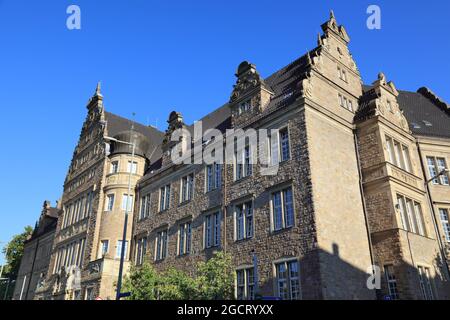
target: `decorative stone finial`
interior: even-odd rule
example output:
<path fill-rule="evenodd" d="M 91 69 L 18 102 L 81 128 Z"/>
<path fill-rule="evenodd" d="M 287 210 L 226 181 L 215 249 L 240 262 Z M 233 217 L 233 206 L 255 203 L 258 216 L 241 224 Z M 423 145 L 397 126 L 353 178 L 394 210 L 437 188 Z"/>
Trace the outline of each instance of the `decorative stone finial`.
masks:
<path fill-rule="evenodd" d="M 318 43 L 317 41 L 318 45 L 318 46 L 322 46 L 323 44 L 323 42 L 320 32 L 318 34 Z"/>
<path fill-rule="evenodd" d="M 335 19 L 334 11 L 332 10 L 330 10 L 330 19 Z"/>
<path fill-rule="evenodd" d="M 101 90 L 101 84 L 100 80 L 97 84 L 95 94 L 94 96 L 97 96 L 102 97 Z"/>

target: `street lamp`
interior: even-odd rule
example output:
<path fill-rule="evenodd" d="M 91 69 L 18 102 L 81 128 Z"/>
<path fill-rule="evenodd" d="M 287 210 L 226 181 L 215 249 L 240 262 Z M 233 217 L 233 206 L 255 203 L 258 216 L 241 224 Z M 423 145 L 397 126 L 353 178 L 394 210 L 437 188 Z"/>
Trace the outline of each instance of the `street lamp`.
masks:
<path fill-rule="evenodd" d="M 120 259 L 119 272 L 117 285 L 116 300 L 120 300 L 121 296 L 122 279 L 125 254 L 126 244 L 127 231 L 128 217 L 128 213 L 129 205 L 131 190 L 131 183 L 133 171 L 133 163 L 135 154 L 136 142 L 129 142 L 123 141 L 110 137 L 104 137 L 105 140 L 132 146 L 131 163 L 130 169 L 129 171 L 128 190 L 126 202 L 125 215 L 122 243 L 121 254 Z M 132 134 L 130 134 L 130 141 L 132 138 Z M 130 131 L 133 132 L 133 126 Z"/>
<path fill-rule="evenodd" d="M 426 180 L 426 185 L 427 185 L 434 180 L 440 177 L 441 176 L 448 174 L 450 171 L 449 169 L 443 169 L 442 171 L 435 176 L 431 178 L 427 181 Z"/>

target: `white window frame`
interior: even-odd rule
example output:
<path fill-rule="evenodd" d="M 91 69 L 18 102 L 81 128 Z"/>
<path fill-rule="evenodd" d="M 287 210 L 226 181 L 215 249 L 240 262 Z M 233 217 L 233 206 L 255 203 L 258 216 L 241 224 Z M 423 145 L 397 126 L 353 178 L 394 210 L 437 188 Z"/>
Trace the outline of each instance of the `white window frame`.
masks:
<path fill-rule="evenodd" d="M 109 241 L 108 239 L 104 239 L 100 241 L 100 245 L 98 257 L 99 259 L 103 258 L 107 253 L 108 255 L 109 249 Z M 105 248 L 104 244 L 106 243 L 106 251 L 104 250 Z"/>
<path fill-rule="evenodd" d="M 278 266 L 282 265 L 286 268 L 286 272 L 287 278 L 283 282 L 286 282 L 288 296 L 288 300 L 298 300 L 302 299 L 301 273 L 301 268 L 299 259 L 295 258 L 291 258 L 289 259 L 284 259 L 277 261 L 273 262 L 273 269 L 275 292 L 277 297 L 282 298 L 280 294 L 280 282 L 282 282 L 279 277 Z M 293 262 L 297 264 L 297 269 L 298 277 L 291 277 L 291 272 L 290 266 Z M 293 281 L 298 281 L 298 294 L 295 298 L 293 295 Z"/>
<path fill-rule="evenodd" d="M 275 232 L 291 228 L 295 226 L 296 213 L 295 202 L 294 189 L 292 185 L 286 185 L 288 186 L 281 187 L 276 189 L 271 192 L 270 209 L 271 219 L 271 228 L 272 232 Z M 293 217 L 292 225 L 287 225 L 287 215 L 286 211 L 285 192 L 290 189 L 291 190 L 292 198 L 292 208 L 293 212 L 292 213 Z M 274 201 L 275 194 L 277 194 L 280 193 L 281 217 L 281 227 L 277 228 L 276 224 L 275 207 L 275 199 Z"/>
<path fill-rule="evenodd" d="M 439 173 L 448 168 L 447 166 L 447 162 L 445 158 L 446 157 L 432 156 L 426 156 L 428 170 L 429 178 L 430 179 L 435 178 L 431 181 L 434 185 L 438 185 L 449 186 L 450 184 L 449 180 L 449 176 L 448 174 L 444 174 L 438 177 L 436 177 Z M 439 164 L 439 160 L 443 161 L 443 166 Z"/>
<path fill-rule="evenodd" d="M 154 261 L 162 261 L 167 258 L 168 252 L 169 237 L 168 233 L 168 229 L 163 229 L 156 232 L 155 240 L 154 257 Z"/>
<path fill-rule="evenodd" d="M 116 250 L 115 257 L 116 259 L 120 259 L 121 258 L 122 244 L 122 240 L 117 240 L 116 245 Z M 124 255 L 125 259 L 127 259 L 128 247 L 128 241 L 129 240 L 125 241 L 125 251 Z"/>
<path fill-rule="evenodd" d="M 110 172 L 108 173 L 112 174 L 115 174 L 119 172 L 119 167 L 120 163 L 119 160 L 114 160 L 112 162 L 111 160 L 110 168 Z"/>
<path fill-rule="evenodd" d="M 190 173 L 190 174 L 183 176 L 180 181 L 180 204 L 188 202 L 192 200 L 194 192 L 194 188 L 195 178 L 194 173 Z"/>
<path fill-rule="evenodd" d="M 177 252 L 178 256 L 190 255 L 192 248 L 192 221 L 189 221 L 191 220 L 180 223 L 178 226 L 178 239 Z"/>
<path fill-rule="evenodd" d="M 132 194 L 130 195 L 125 193 L 121 195 L 123 196 L 122 197 L 121 210 L 125 211 L 126 209 L 129 213 L 133 212 L 133 207 L 134 195 Z M 127 200 L 128 202 L 128 210 L 127 207 Z"/>
<path fill-rule="evenodd" d="M 398 290 L 397 280 L 395 272 L 394 267 L 392 264 L 388 264 L 384 266 L 384 268 L 385 278 L 387 283 L 387 287 L 389 295 L 392 300 L 399 300 L 400 298 Z"/>
<path fill-rule="evenodd" d="M 138 162 L 134 161 L 128 160 L 127 165 L 127 173 L 137 174 L 138 168 Z"/>
<path fill-rule="evenodd" d="M 439 213 L 442 226 L 444 233 L 445 238 L 447 243 L 450 243 L 450 229 L 449 212 L 450 210 L 446 208 L 439 208 Z"/>
<path fill-rule="evenodd" d="M 170 208 L 171 196 L 171 186 L 172 185 L 168 184 L 159 189 L 159 212 L 162 212 L 167 210 Z"/>
<path fill-rule="evenodd" d="M 106 212 L 110 212 L 114 210 L 115 200 L 115 194 L 113 193 L 108 193 L 106 199 L 105 210 Z"/>
<path fill-rule="evenodd" d="M 238 203 L 234 205 L 234 241 L 241 241 L 253 238 L 254 237 L 255 223 L 254 204 L 253 200 L 247 200 Z M 242 236 L 239 234 L 240 228 L 239 224 L 238 209 L 240 207 L 242 207 Z M 251 214 L 249 214 L 248 209 L 248 204 L 250 204 Z M 251 225 L 249 230 L 248 224 L 251 219 Z"/>
<path fill-rule="evenodd" d="M 211 212 L 204 215 L 203 226 L 204 233 L 203 238 L 203 245 L 204 249 L 219 247 L 221 246 L 221 233 L 222 215 L 220 210 Z M 208 221 L 210 218 L 210 224 L 208 227 Z"/>
<path fill-rule="evenodd" d="M 255 280 L 258 278 L 255 274 L 255 270 L 254 266 L 244 266 L 236 269 L 235 292 L 235 298 L 238 300 L 255 300 L 255 296 L 256 284 Z M 239 274 L 242 273 L 243 279 L 243 283 L 240 287 L 239 280 Z M 243 291 L 242 299 L 240 299 L 239 294 L 239 288 L 242 287 Z M 253 272 L 253 278 L 251 283 L 249 275 L 252 270 Z"/>

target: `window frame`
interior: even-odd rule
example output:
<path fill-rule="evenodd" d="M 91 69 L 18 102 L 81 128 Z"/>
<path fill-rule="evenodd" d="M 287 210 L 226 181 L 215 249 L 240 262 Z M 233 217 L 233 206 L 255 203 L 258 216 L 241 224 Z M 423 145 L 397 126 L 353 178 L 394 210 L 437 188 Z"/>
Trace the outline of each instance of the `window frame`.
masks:
<path fill-rule="evenodd" d="M 213 211 L 204 214 L 203 221 L 203 249 L 220 248 L 221 246 L 221 242 L 222 234 L 221 236 L 222 224 L 222 214 L 220 210 Z M 210 220 L 210 224 L 208 227 L 208 220 Z"/>
<path fill-rule="evenodd" d="M 383 266 L 384 270 L 385 278 L 387 285 L 388 293 L 392 300 L 400 300 L 400 296 L 398 291 L 398 287 L 396 275 L 395 271 L 394 266 L 393 264 L 388 264 Z"/>
<path fill-rule="evenodd" d="M 233 205 L 234 231 L 234 238 L 235 242 L 247 240 L 254 238 L 255 223 L 254 204 L 254 199 L 248 199 L 237 203 Z M 240 226 L 238 218 L 238 211 L 237 211 L 239 207 L 242 207 L 241 211 L 242 219 L 242 237 L 239 232 L 240 230 Z M 250 214 L 248 210 L 249 206 L 251 210 Z M 250 220 L 250 230 L 248 226 Z M 247 205 L 250 204 L 250 206 Z"/>
<path fill-rule="evenodd" d="M 256 281 L 257 277 L 255 273 L 256 273 L 254 266 L 242 266 L 235 270 L 236 275 L 235 286 L 235 299 L 243 301 L 251 301 L 256 299 L 255 295 L 256 291 Z M 242 299 L 240 299 L 239 294 L 239 288 L 242 287 L 243 291 Z M 239 280 L 239 276 L 242 272 L 243 285 L 240 285 Z M 249 276 L 250 270 L 254 273 L 252 277 Z M 252 282 L 249 282 L 249 278 L 252 278 Z M 249 296 L 249 292 L 251 292 L 250 294 Z"/>
<path fill-rule="evenodd" d="M 271 191 L 271 199 L 269 204 L 270 206 L 270 215 L 271 229 L 272 233 L 290 229 L 290 228 L 295 227 L 296 223 L 296 211 L 295 202 L 294 189 L 292 185 L 287 185 L 278 188 Z M 285 193 L 290 189 L 291 193 L 292 219 L 292 224 L 288 225 L 286 222 L 288 217 L 286 211 Z M 275 194 L 280 193 L 281 224 L 281 228 L 277 228 L 277 220 L 275 214 Z"/>
<path fill-rule="evenodd" d="M 115 193 L 109 193 L 108 195 L 107 193 L 106 202 L 105 210 L 106 212 L 110 212 L 114 211 L 115 199 Z M 113 199 L 112 200 L 112 201 L 109 200 Z"/>
<path fill-rule="evenodd" d="M 301 300 L 302 298 L 301 270 L 300 262 L 298 258 L 286 258 L 288 259 L 283 259 L 273 262 L 274 287 L 274 291 L 276 294 L 276 296 L 283 300 L 281 293 L 280 282 L 285 282 L 288 296 L 288 300 Z M 296 278 L 291 276 L 291 270 L 290 265 L 295 263 L 297 267 L 297 274 Z M 285 267 L 286 278 L 279 278 L 280 273 L 278 267 L 282 265 Z M 294 299 L 293 292 L 293 282 L 296 281 L 298 286 L 298 292 L 296 297 Z"/>

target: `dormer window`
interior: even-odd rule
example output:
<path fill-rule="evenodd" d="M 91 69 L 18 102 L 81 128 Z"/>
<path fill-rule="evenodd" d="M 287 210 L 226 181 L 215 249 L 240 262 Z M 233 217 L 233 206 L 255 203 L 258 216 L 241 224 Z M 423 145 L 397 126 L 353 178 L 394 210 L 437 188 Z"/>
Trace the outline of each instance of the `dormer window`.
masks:
<path fill-rule="evenodd" d="M 239 104 L 238 113 L 240 115 L 250 110 L 251 108 L 251 100 L 249 99 Z"/>

